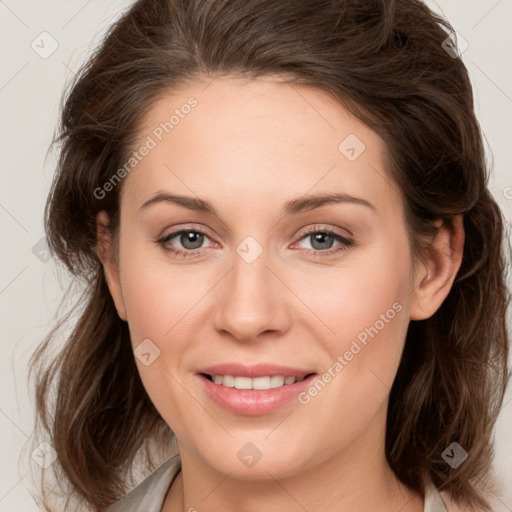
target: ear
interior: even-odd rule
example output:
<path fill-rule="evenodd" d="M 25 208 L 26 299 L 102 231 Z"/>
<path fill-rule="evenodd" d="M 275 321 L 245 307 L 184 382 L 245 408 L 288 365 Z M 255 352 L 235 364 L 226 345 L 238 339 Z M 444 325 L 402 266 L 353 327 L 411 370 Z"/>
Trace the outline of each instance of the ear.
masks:
<path fill-rule="evenodd" d="M 119 270 L 119 266 L 113 246 L 112 237 L 109 228 L 109 219 L 107 213 L 103 211 L 97 215 L 96 223 L 97 229 L 97 239 L 96 252 L 102 264 L 106 281 L 117 310 L 118 314 L 122 320 L 126 321 L 127 319 L 120 281 Z"/>
<path fill-rule="evenodd" d="M 462 261 L 464 244 L 464 228 L 462 215 L 457 215 L 448 220 L 440 220 L 435 223 L 437 231 L 428 247 L 425 249 L 426 259 L 417 263 L 414 287 L 410 309 L 410 320 L 423 320 L 429 318 L 435 313 L 449 293 Z"/>

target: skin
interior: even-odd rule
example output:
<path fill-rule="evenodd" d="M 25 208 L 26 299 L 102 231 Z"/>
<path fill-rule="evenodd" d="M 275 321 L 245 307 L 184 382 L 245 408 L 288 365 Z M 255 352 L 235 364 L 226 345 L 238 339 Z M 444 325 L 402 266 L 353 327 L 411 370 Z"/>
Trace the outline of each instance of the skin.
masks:
<path fill-rule="evenodd" d="M 381 511 L 422 512 L 424 500 L 399 483 L 385 460 L 384 438 L 389 391 L 396 374 L 410 320 L 430 318 L 448 294 L 461 261 L 464 237 L 461 217 L 448 224 L 440 222 L 425 261 L 415 261 L 412 255 L 399 191 L 387 175 L 384 164 L 385 148 L 382 139 L 320 90 L 280 83 L 276 77 L 249 81 L 227 76 L 191 85 L 163 96 L 148 112 L 141 127 L 140 144 L 173 111 L 194 95 L 199 104 L 126 176 L 121 193 L 121 214 L 118 253 L 113 249 L 104 212 L 98 216 L 98 251 L 119 316 L 128 322 L 134 349 L 147 338 L 159 348 L 161 354 L 147 367 L 136 359 L 142 381 L 155 406 L 176 435 L 183 467 L 169 491 L 162 511 L 260 511 L 263 503 L 266 511 Z M 268 362 L 312 369 L 320 375 L 350 348 L 352 341 L 398 302 L 402 310 L 306 405 L 294 400 L 272 413 L 256 416 L 231 413 L 215 404 L 205 393 L 195 373 L 202 366 L 226 362 Z M 307 194 L 342 193 L 367 200 L 375 209 L 356 203 L 326 204 L 314 210 L 282 215 L 283 204 Z M 164 201 L 140 209 L 155 193 L 164 192 L 202 198 L 212 203 L 220 217 L 195 211 Z M 177 235 L 165 245 L 194 255 L 185 259 L 169 253 L 156 240 L 180 229 L 200 230 L 207 235 L 198 250 Z M 329 230 L 354 241 L 345 250 L 333 253 L 342 243 L 334 240 L 323 250 L 308 233 L 313 228 Z M 349 161 L 337 148 L 348 134 L 355 134 L 367 147 L 355 161 Z M 247 263 L 235 250 L 248 235 L 254 238 L 264 251 L 253 263 Z M 249 441 L 263 454 L 253 467 L 245 467 L 236 454 Z"/>

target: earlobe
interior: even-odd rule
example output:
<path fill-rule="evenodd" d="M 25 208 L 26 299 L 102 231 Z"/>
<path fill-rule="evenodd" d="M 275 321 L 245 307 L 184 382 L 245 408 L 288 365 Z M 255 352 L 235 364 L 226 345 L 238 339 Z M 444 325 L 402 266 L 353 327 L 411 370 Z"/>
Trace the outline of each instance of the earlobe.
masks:
<path fill-rule="evenodd" d="M 114 253 L 112 239 L 109 227 L 109 221 L 107 213 L 103 211 L 97 215 L 96 223 L 97 231 L 97 237 L 96 252 L 102 264 L 105 277 L 109 289 L 119 315 L 122 320 L 126 321 L 127 319 L 120 281 L 119 268 L 117 260 Z"/>
<path fill-rule="evenodd" d="M 457 215 L 448 220 L 441 220 L 436 223 L 437 231 L 425 252 L 425 260 L 419 267 L 415 280 L 410 309 L 410 320 L 423 320 L 432 316 L 438 309 L 449 293 L 462 262 L 464 243 L 463 215 Z"/>

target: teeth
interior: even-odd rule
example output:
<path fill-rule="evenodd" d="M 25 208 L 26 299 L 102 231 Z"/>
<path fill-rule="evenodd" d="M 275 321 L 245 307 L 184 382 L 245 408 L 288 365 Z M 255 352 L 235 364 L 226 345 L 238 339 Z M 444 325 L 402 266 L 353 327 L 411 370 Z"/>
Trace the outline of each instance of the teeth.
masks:
<path fill-rule="evenodd" d="M 281 387 L 281 386 L 295 383 L 298 380 L 293 376 L 266 376 L 254 378 L 238 376 L 223 375 L 213 375 L 213 382 L 216 384 L 243 390 L 243 389 L 266 390 Z"/>

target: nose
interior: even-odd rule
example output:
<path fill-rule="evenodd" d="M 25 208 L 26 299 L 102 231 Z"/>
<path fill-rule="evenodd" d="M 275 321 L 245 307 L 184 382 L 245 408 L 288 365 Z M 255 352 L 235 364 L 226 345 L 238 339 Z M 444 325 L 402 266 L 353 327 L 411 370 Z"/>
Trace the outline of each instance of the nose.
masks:
<path fill-rule="evenodd" d="M 265 252 L 254 261 L 249 263 L 239 256 L 235 254 L 233 267 L 217 287 L 214 322 L 217 331 L 224 334 L 228 333 L 239 342 L 248 342 L 260 339 L 264 333 L 284 334 L 290 327 L 291 318 L 289 304 L 291 293 L 277 276 L 278 272 L 268 266 L 268 259 Z"/>

